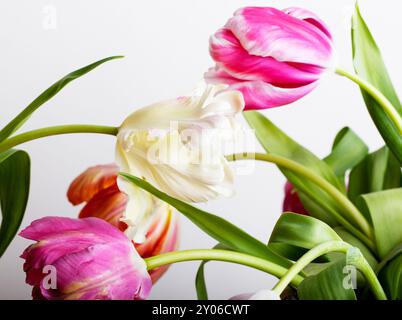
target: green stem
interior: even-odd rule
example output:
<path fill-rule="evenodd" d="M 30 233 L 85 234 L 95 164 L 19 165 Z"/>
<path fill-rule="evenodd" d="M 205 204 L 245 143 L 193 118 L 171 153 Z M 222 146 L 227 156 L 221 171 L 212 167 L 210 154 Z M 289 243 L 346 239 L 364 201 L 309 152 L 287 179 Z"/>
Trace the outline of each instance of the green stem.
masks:
<path fill-rule="evenodd" d="M 279 278 L 285 275 L 287 271 L 287 269 L 269 261 L 250 255 L 232 251 L 213 249 L 200 249 L 198 250 L 193 250 L 175 251 L 148 258 L 145 259 L 147 265 L 147 269 L 151 270 L 161 266 L 179 262 L 198 260 L 212 260 L 230 262 L 248 266 L 273 275 Z M 300 284 L 303 280 L 303 276 L 297 275 L 290 281 L 296 286 Z"/>
<path fill-rule="evenodd" d="M 334 218 L 347 229 L 355 235 L 374 251 L 375 251 L 375 246 L 371 240 L 373 237 L 373 232 L 370 225 L 361 213 L 347 197 L 340 191 L 326 180 L 319 176 L 309 169 L 298 163 L 284 157 L 272 154 L 263 154 L 259 153 L 253 154 L 243 154 L 243 153 L 227 156 L 227 159 L 232 161 L 237 160 L 256 160 L 269 162 L 303 176 L 313 182 L 323 190 L 333 197 L 333 199 L 337 201 L 344 211 L 344 215 L 351 219 L 359 226 L 363 233 L 352 225 L 347 219 L 341 215 L 333 212 Z"/>
<path fill-rule="evenodd" d="M 280 295 L 283 291 L 291 282 L 294 276 L 298 275 L 306 266 L 319 257 L 330 252 L 338 252 L 347 253 L 351 248 L 356 249 L 359 255 L 354 254 L 352 259 L 347 259 L 347 263 L 353 265 L 363 273 L 377 299 L 382 300 L 388 300 L 374 272 L 368 263 L 364 258 L 358 249 L 354 248 L 347 243 L 340 241 L 329 241 L 319 245 L 310 250 L 299 259 L 287 272 L 275 286 L 273 290 L 276 294 Z"/>
<path fill-rule="evenodd" d="M 115 127 L 95 125 L 87 125 L 79 124 L 77 125 L 67 125 L 55 126 L 38 129 L 20 134 L 7 139 L 0 144 L 0 152 L 2 152 L 12 148 L 20 144 L 33 140 L 45 137 L 64 134 L 81 133 L 94 133 L 112 135 L 117 135 L 119 129 Z"/>
<path fill-rule="evenodd" d="M 379 104 L 398 130 L 402 136 L 402 118 L 393 105 L 379 90 L 367 81 L 355 74 L 350 73 L 342 69 L 337 68 L 335 72 L 339 75 L 343 76 L 349 79 L 354 82 L 362 88 L 365 91 Z"/>

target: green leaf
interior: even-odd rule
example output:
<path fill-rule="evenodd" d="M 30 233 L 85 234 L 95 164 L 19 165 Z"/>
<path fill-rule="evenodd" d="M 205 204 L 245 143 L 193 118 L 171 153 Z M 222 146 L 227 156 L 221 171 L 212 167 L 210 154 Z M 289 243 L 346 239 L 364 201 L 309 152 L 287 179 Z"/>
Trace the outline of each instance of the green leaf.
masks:
<path fill-rule="evenodd" d="M 122 58 L 122 56 L 113 56 L 98 61 L 75 71 L 67 75 L 55 83 L 50 87 L 43 92 L 9 123 L 0 131 L 0 143 L 6 139 L 22 126 L 35 111 L 42 105 L 48 101 L 53 97 L 60 91 L 69 83 L 74 80 L 86 74 L 102 64 L 108 61 L 115 59 Z"/>
<path fill-rule="evenodd" d="M 299 198 L 304 207 L 310 215 L 326 223 L 331 226 L 335 226 L 339 224 L 338 223 L 337 220 L 327 213 L 332 210 L 334 209 L 328 208 L 325 203 L 321 203 L 319 199 L 314 199 L 314 195 L 309 196 L 300 191 L 297 191 L 299 196 Z"/>
<path fill-rule="evenodd" d="M 357 247 L 363 255 L 372 268 L 373 270 L 377 267 L 378 263 L 377 259 L 375 257 L 367 246 L 357 238 L 346 230 L 345 228 L 341 227 L 335 227 L 334 230 L 342 239 L 344 241 L 348 243 L 354 247 Z"/>
<path fill-rule="evenodd" d="M 197 271 L 195 283 L 197 295 L 198 300 L 208 300 L 208 294 L 205 281 L 204 270 L 204 268 L 205 264 L 209 261 L 202 261 Z"/>
<path fill-rule="evenodd" d="M 402 254 L 399 254 L 386 264 L 379 274 L 379 279 L 388 297 L 393 300 L 402 300 Z"/>
<path fill-rule="evenodd" d="M 335 139 L 333 144 L 332 151 L 324 160 L 333 170 L 338 177 L 343 181 L 346 171 L 354 167 L 361 161 L 365 158 L 368 153 L 368 147 L 359 136 L 357 136 L 355 132 L 349 128 L 345 127 L 338 133 Z"/>
<path fill-rule="evenodd" d="M 254 238 L 236 226 L 222 218 L 204 211 L 180 200 L 174 198 L 160 191 L 147 182 L 143 180 L 126 173 L 119 173 L 123 178 L 137 186 L 147 191 L 153 195 L 171 205 L 189 219 L 196 225 L 205 232 L 222 244 L 236 251 L 256 256 L 270 261 L 284 267 L 289 267 L 292 262 L 280 256 L 267 247 L 264 243 Z"/>
<path fill-rule="evenodd" d="M 386 257 L 392 250 L 394 248 L 402 242 L 402 234 L 401 230 L 402 222 L 402 188 L 399 188 L 362 195 L 358 200 L 357 203 L 359 207 L 366 216 L 370 217 L 373 226 L 376 246 L 380 258 Z"/>
<path fill-rule="evenodd" d="M 206 260 L 202 261 L 197 271 L 195 283 L 197 295 L 198 300 L 208 300 L 208 294 L 206 285 L 205 280 L 204 270 L 205 264 L 210 261 L 209 260 Z M 214 249 L 231 250 L 227 246 L 220 244 L 217 245 L 212 248 Z"/>
<path fill-rule="evenodd" d="M 402 254 L 402 244 L 399 244 L 387 254 L 377 266 L 375 269 L 376 274 L 379 274 L 384 267 L 397 256 L 400 254 Z"/>
<path fill-rule="evenodd" d="M 342 273 L 346 264 L 346 259 L 345 257 L 331 264 L 324 270 L 303 280 L 297 289 L 298 296 L 300 300 L 356 300 L 356 296 L 353 289 L 345 289 L 343 284 L 346 274 Z"/>
<path fill-rule="evenodd" d="M 356 73 L 376 87 L 394 106 L 398 113 L 402 116 L 402 106 L 390 79 L 379 49 L 374 39 L 360 13 L 358 5 L 356 3 L 356 10 L 352 22 L 352 36 L 353 60 Z M 396 156 L 400 163 L 402 163 L 402 137 L 395 126 L 377 102 L 369 95 L 362 90 L 362 94 L 369 112 L 377 128 L 388 146 Z"/>
<path fill-rule="evenodd" d="M 348 193 L 349 198 L 355 203 L 358 197 L 363 194 L 401 187 L 402 178 L 400 166 L 397 160 L 387 147 L 383 147 L 377 151 L 366 156 L 366 158 L 353 169 L 350 174 Z"/>
<path fill-rule="evenodd" d="M 26 152 L 18 150 L 9 150 L 0 154 L 0 200 L 2 219 L 0 229 L 0 257 L 2 256 L 11 242 L 18 230 L 22 221 L 28 200 L 30 180 L 30 161 L 29 156 Z"/>
<path fill-rule="evenodd" d="M 322 243 L 329 241 L 340 241 L 342 240 L 333 229 L 323 222 L 315 218 L 293 213 L 283 213 L 278 220 L 271 235 L 269 242 L 269 246 L 285 257 L 291 260 L 296 260 L 309 250 Z"/>
<path fill-rule="evenodd" d="M 332 169 L 323 161 L 293 140 L 277 127 L 268 119 L 260 113 L 255 111 L 246 111 L 244 115 L 249 124 L 256 132 L 257 137 L 266 152 L 282 156 L 292 160 L 308 168 L 332 184 L 340 190 L 345 192 L 345 188 L 341 183 Z M 302 202 L 311 215 L 320 219 L 332 226 L 338 224 L 329 212 L 334 212 L 342 215 L 342 211 L 340 210 L 336 201 L 312 182 L 287 170 L 282 170 L 282 172 L 298 191 Z"/>

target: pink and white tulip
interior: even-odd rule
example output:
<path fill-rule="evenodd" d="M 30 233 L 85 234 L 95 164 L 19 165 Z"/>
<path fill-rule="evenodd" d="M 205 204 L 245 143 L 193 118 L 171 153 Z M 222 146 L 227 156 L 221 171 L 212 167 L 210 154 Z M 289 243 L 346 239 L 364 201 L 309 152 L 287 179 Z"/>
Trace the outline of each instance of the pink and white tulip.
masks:
<path fill-rule="evenodd" d="M 33 287 L 33 297 L 37 299 L 58 300 L 123 300 L 144 299 L 148 296 L 152 286 L 151 279 L 147 271 L 145 262 L 136 251 L 130 240 L 120 231 L 108 223 L 98 218 L 75 219 L 58 217 L 46 217 L 35 221 L 20 233 L 20 236 L 37 242 L 26 249 L 21 256 L 25 261 L 24 268 L 26 275 L 26 282 Z M 54 283 L 49 285 L 46 279 L 48 270 L 54 270 Z"/>
<path fill-rule="evenodd" d="M 210 39 L 210 53 L 216 64 L 215 68 L 210 69 L 205 76 L 206 80 L 211 83 L 221 83 L 229 85 L 229 89 L 242 92 L 246 105 L 246 110 L 255 109 L 263 109 L 277 107 L 291 103 L 299 99 L 314 89 L 322 75 L 332 65 L 332 37 L 325 23 L 313 13 L 307 10 L 299 8 L 291 8 L 283 10 L 267 7 L 247 7 L 237 11 L 224 27 L 216 32 Z"/>
<path fill-rule="evenodd" d="M 75 205 L 86 202 L 79 215 L 80 218 L 95 217 L 105 220 L 122 231 L 126 230 L 127 226 L 122 220 L 128 201 L 128 196 L 119 190 L 116 180 L 117 180 L 118 168 L 116 164 L 107 164 L 90 167 L 77 177 L 71 184 L 67 193 L 68 198 L 71 203 Z M 171 206 L 161 202 L 155 209 L 155 213 L 147 227 L 145 238 L 144 242 L 134 244 L 137 251 L 141 257 L 145 258 L 173 251 L 178 248 L 179 238 L 179 225 L 178 216 Z M 166 271 L 169 266 L 163 266 L 149 271 L 154 284 Z"/>

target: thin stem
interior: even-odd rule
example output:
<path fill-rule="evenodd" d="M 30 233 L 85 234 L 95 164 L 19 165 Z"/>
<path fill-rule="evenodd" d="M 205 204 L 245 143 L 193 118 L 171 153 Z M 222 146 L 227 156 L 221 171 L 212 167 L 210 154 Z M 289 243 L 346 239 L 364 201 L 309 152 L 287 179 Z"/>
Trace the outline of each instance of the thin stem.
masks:
<path fill-rule="evenodd" d="M 388 300 L 374 272 L 359 250 L 344 242 L 340 241 L 329 241 L 319 245 L 310 250 L 297 261 L 288 271 L 275 286 L 273 290 L 276 294 L 280 295 L 283 291 L 291 282 L 293 277 L 299 274 L 306 266 L 319 257 L 330 252 L 341 252 L 347 254 L 350 249 L 356 249 L 351 260 L 347 259 L 347 263 L 353 265 L 362 272 L 378 300 Z"/>
<path fill-rule="evenodd" d="M 302 256 L 288 271 L 274 287 L 273 291 L 280 295 L 285 288 L 287 287 L 291 280 L 294 276 L 299 274 L 303 269 L 313 261 L 319 257 L 327 253 L 332 252 L 347 252 L 350 246 L 349 244 L 339 241 L 329 241 L 331 242 L 326 242 L 315 247 Z"/>
<path fill-rule="evenodd" d="M 348 264 L 356 266 L 357 269 L 360 270 L 365 277 L 372 291 L 379 300 L 387 300 L 387 297 L 379 281 L 375 272 L 359 250 L 355 248 L 350 249 L 356 251 L 352 254 L 348 252 L 347 262 Z"/>
<path fill-rule="evenodd" d="M 339 75 L 343 76 L 349 79 L 357 84 L 373 98 L 379 104 L 398 130 L 402 136 L 402 118 L 393 105 L 379 90 L 367 81 L 355 74 L 350 73 L 342 69 L 337 68 L 335 72 Z"/>
<path fill-rule="evenodd" d="M 107 126 L 93 125 L 88 125 L 78 124 L 76 125 L 67 125 L 55 126 L 38 129 L 20 134 L 7 139 L 0 144 L 0 152 L 2 152 L 12 148 L 20 144 L 33 140 L 45 137 L 64 134 L 81 133 L 94 133 L 112 135 L 117 135 L 118 129 L 119 128 Z"/>
<path fill-rule="evenodd" d="M 313 182 L 323 190 L 333 197 L 339 204 L 344 211 L 344 213 L 348 218 L 352 219 L 357 226 L 359 226 L 363 233 L 353 226 L 349 221 L 339 214 L 332 212 L 335 219 L 347 229 L 354 234 L 366 244 L 371 249 L 375 252 L 375 247 L 371 240 L 373 232 L 370 225 L 361 213 L 347 197 L 340 191 L 326 180 L 319 176 L 309 169 L 298 163 L 284 157 L 272 154 L 263 154 L 259 153 L 253 154 L 243 154 L 241 153 L 227 156 L 227 159 L 232 161 L 237 160 L 256 160 L 269 162 L 303 176 Z"/>
<path fill-rule="evenodd" d="M 201 249 L 197 250 L 193 250 L 175 251 L 148 258 L 145 259 L 148 270 L 151 270 L 161 266 L 179 262 L 198 260 L 212 260 L 230 262 L 248 266 L 273 275 L 279 278 L 285 275 L 287 271 L 287 269 L 269 261 L 250 255 L 232 251 L 213 249 Z M 297 275 L 290 281 L 296 286 L 300 284 L 303 280 L 303 276 Z"/>

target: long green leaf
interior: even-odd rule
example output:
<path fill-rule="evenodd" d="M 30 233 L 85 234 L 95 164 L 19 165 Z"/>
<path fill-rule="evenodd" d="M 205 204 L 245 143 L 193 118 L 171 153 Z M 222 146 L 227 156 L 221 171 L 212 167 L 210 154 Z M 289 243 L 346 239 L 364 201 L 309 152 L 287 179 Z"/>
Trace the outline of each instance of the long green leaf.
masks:
<path fill-rule="evenodd" d="M 300 163 L 331 183 L 341 191 L 346 191 L 334 172 L 325 162 L 321 160 L 312 153 L 300 145 L 288 136 L 268 119 L 260 113 L 255 111 L 246 111 L 244 115 L 250 126 L 255 130 L 257 137 L 261 144 L 267 152 L 279 155 Z M 324 221 L 331 226 L 338 224 L 329 212 L 334 212 L 341 215 L 342 212 L 337 203 L 326 193 L 309 180 L 295 174 L 287 170 L 282 170 L 283 173 L 298 191 L 302 202 L 311 215 Z"/>
<path fill-rule="evenodd" d="M 197 295 L 198 300 L 208 300 L 208 294 L 205 279 L 204 268 L 205 270 L 205 264 L 209 262 L 209 260 L 206 260 L 201 262 L 196 275 L 195 284 Z M 217 244 L 213 249 L 215 249 L 230 250 L 230 248 L 221 244 Z"/>
<path fill-rule="evenodd" d="M 361 15 L 357 3 L 356 8 L 353 18 L 352 25 L 352 36 L 353 60 L 356 73 L 376 87 L 383 93 L 394 106 L 399 114 L 402 116 L 402 106 L 390 79 L 379 49 L 369 29 Z M 388 146 L 398 159 L 402 164 L 402 137 L 392 122 L 387 115 L 374 99 L 362 90 L 362 94 L 369 112 L 380 133 Z"/>
<path fill-rule="evenodd" d="M 354 167 L 361 161 L 365 158 L 368 153 L 368 147 L 364 142 L 354 131 L 347 127 L 345 127 L 338 133 L 335 139 L 333 144 L 332 151 L 324 160 L 333 170 L 338 177 L 340 177 L 343 182 L 346 171 Z"/>
<path fill-rule="evenodd" d="M 304 279 L 297 289 L 298 296 L 300 300 L 356 300 L 356 296 L 353 289 L 345 289 L 343 283 L 346 275 L 343 272 L 346 265 L 346 259 L 345 257 L 331 264 L 324 270 L 315 275 L 314 275 Z"/>
<path fill-rule="evenodd" d="M 43 92 L 9 123 L 0 131 L 0 143 L 6 139 L 22 126 L 29 117 L 42 105 L 48 101 L 53 97 L 69 83 L 74 80 L 86 74 L 102 64 L 113 59 L 122 58 L 122 56 L 114 56 L 105 58 L 96 62 L 79 69 L 65 76 Z"/>
<path fill-rule="evenodd" d="M 11 242 L 18 230 L 22 221 L 28 200 L 30 179 L 30 161 L 29 156 L 26 152 L 18 150 L 9 150 L 0 154 L 0 200 L 2 219 L 0 229 L 0 257 L 2 256 Z"/>
<path fill-rule="evenodd" d="M 357 202 L 358 205 L 366 216 L 370 217 L 373 226 L 377 250 L 380 258 L 384 258 L 398 245 L 402 243 L 402 234 L 401 230 L 402 222 L 402 188 L 399 188 L 362 195 Z"/>
<path fill-rule="evenodd" d="M 307 251 L 322 243 L 329 241 L 340 241 L 342 240 L 333 229 L 323 222 L 315 218 L 293 213 L 283 213 L 278 220 L 274 228 L 269 241 L 269 245 L 271 248 L 287 258 L 293 260 L 297 260 Z"/>
<path fill-rule="evenodd" d="M 189 204 L 174 198 L 160 191 L 147 182 L 143 180 L 126 173 L 120 173 L 121 176 L 138 187 L 142 188 L 158 198 L 173 206 L 201 229 L 222 244 L 234 250 L 256 256 L 270 261 L 284 267 L 288 267 L 292 264 L 290 261 L 280 256 L 271 250 L 264 244 L 260 241 L 254 238 L 236 226 L 222 218 L 204 211 Z"/>
<path fill-rule="evenodd" d="M 366 156 L 366 158 L 353 169 L 350 174 L 349 181 L 348 196 L 354 203 L 360 195 L 400 187 L 402 179 L 400 166 L 397 160 L 387 147 L 383 147 L 377 151 Z"/>
<path fill-rule="evenodd" d="M 208 293 L 205 281 L 204 269 L 205 265 L 208 261 L 202 261 L 197 271 L 195 283 L 197 296 L 198 300 L 208 300 Z"/>

